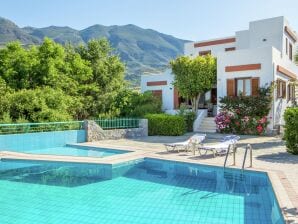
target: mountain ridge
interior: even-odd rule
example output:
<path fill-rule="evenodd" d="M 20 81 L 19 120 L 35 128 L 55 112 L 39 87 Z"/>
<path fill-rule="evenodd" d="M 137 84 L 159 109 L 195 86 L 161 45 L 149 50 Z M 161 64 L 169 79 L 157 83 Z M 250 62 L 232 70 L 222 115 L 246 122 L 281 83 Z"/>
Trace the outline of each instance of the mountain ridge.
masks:
<path fill-rule="evenodd" d="M 126 79 L 130 80 L 134 85 L 138 85 L 142 74 L 150 72 L 156 72 L 164 70 L 168 65 L 169 61 L 183 54 L 184 43 L 188 42 L 187 40 L 183 40 L 170 35 L 165 34 L 152 29 L 145 29 L 133 24 L 104 26 L 105 25 L 95 24 L 84 29 L 80 30 L 75 29 L 68 26 L 56 26 L 52 25 L 47 27 L 39 28 L 28 26 L 21 28 L 11 21 L 7 19 L 0 17 L 0 45 L 3 45 L 8 42 L 18 40 L 25 45 L 36 44 L 40 44 L 45 37 L 48 37 L 61 44 L 71 43 L 76 45 L 87 43 L 90 39 L 103 38 L 107 38 L 110 42 L 112 46 L 126 64 L 127 66 Z"/>

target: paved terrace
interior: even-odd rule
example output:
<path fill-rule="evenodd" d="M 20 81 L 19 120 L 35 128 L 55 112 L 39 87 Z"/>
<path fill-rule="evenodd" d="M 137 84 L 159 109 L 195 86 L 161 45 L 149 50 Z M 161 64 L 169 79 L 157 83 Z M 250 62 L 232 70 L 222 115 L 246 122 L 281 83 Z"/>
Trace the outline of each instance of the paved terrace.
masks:
<path fill-rule="evenodd" d="M 298 223 L 298 156 L 294 156 L 287 153 L 284 143 L 279 137 L 269 137 L 241 136 L 238 146 L 236 157 L 236 167 L 241 168 L 246 144 L 251 144 L 253 148 L 253 168 L 248 168 L 249 162 L 249 158 L 247 158 L 246 169 L 249 169 L 268 172 L 270 178 L 274 188 L 277 198 L 288 223 Z M 98 142 L 94 142 L 82 143 L 86 145 L 119 149 L 130 150 L 133 152 L 102 158 L 80 157 L 45 155 L 35 155 L 20 153 L 8 152 L 2 152 L 1 158 L 39 160 L 65 161 L 74 162 L 101 163 L 112 164 L 145 157 L 157 158 L 203 164 L 223 166 L 225 157 L 222 156 L 214 158 L 212 153 L 200 156 L 197 152 L 194 156 L 192 152 L 167 152 L 163 143 L 171 143 L 188 139 L 192 133 L 186 135 L 177 137 L 166 137 L 156 136 L 134 139 L 106 140 Z M 216 134 L 208 134 L 205 142 L 208 144 L 219 140 L 224 135 Z M 230 155 L 227 165 L 232 167 L 233 159 Z"/>

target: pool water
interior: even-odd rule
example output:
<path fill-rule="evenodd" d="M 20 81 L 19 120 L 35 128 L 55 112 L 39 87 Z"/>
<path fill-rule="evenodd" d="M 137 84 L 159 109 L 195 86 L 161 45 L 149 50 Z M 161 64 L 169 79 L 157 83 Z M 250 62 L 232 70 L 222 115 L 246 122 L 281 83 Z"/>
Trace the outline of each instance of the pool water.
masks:
<path fill-rule="evenodd" d="M 25 153 L 40 154 L 56 155 L 71 156 L 95 157 L 105 157 L 129 152 L 130 151 L 111 149 L 95 147 L 84 146 L 66 145 L 67 146 L 52 147 L 48 148 L 44 148 L 24 151 Z"/>
<path fill-rule="evenodd" d="M 33 223 L 71 224 L 76 223 L 85 224 L 136 223 L 161 224 L 172 223 L 212 223 L 216 224 L 225 223 L 267 224 L 278 223 L 284 223 L 269 180 L 265 173 L 248 172 L 242 173 L 238 170 L 224 169 L 214 167 L 167 161 L 145 158 L 147 159 L 112 165 L 102 165 L 38 162 L 19 162 L 7 160 L 0 162 L 0 223 L 26 224 Z"/>

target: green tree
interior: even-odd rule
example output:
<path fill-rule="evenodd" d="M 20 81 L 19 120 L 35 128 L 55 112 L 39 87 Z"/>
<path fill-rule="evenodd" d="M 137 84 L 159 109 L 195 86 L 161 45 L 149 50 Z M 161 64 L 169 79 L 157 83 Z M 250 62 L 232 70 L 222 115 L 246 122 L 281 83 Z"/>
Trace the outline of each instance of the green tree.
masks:
<path fill-rule="evenodd" d="M 186 56 L 182 56 L 170 62 L 175 78 L 174 84 L 177 88 L 181 96 L 190 99 L 192 104 L 192 109 L 195 113 L 198 108 L 198 102 L 201 95 L 208 91 L 212 88 L 216 81 L 216 59 L 210 55 L 205 56 L 200 56 L 193 58 Z"/>
<path fill-rule="evenodd" d="M 88 44 L 77 47 L 70 45 L 63 46 L 46 37 L 41 45 L 27 48 L 22 47 L 19 42 L 13 42 L 8 44 L 2 49 L 0 49 L 0 121 L 7 122 L 12 121 L 16 122 L 27 121 L 31 122 L 42 121 L 57 121 L 74 119 L 79 120 L 97 117 L 103 114 L 118 116 L 122 114 L 128 114 L 126 107 L 132 105 L 133 109 L 143 111 L 151 109 L 149 103 L 149 97 L 130 92 L 124 79 L 125 66 L 121 61 L 119 57 L 114 51 L 106 39 L 96 40 L 91 40 Z M 144 112 L 139 112 L 136 114 L 141 114 Z"/>
<path fill-rule="evenodd" d="M 32 68 L 37 64 L 36 57 L 36 53 L 35 48 L 30 48 L 29 50 L 25 49 L 21 46 L 19 42 L 12 42 L 7 44 L 5 48 L 0 50 L 0 77 L 5 81 L 8 86 L 16 90 L 25 88 L 29 88 L 32 84 L 31 82 L 32 78 Z"/>
<path fill-rule="evenodd" d="M 12 120 L 15 121 L 19 120 L 21 118 L 24 120 L 31 122 L 57 121 L 63 121 L 72 120 L 72 114 L 70 106 L 72 102 L 71 97 L 65 95 L 62 90 L 58 90 L 47 87 L 43 87 L 45 88 L 29 89 L 30 90 L 24 89 L 7 95 L 9 102 L 9 114 Z"/>
<path fill-rule="evenodd" d="M 140 93 L 136 91 L 128 89 L 119 92 L 112 105 L 115 111 L 117 111 L 117 109 L 120 116 L 129 117 L 143 117 L 147 114 L 160 113 L 162 112 L 161 107 L 161 99 L 157 97 L 153 96 L 154 95 L 150 92 Z"/>
<path fill-rule="evenodd" d="M 95 117 L 103 113 L 111 113 L 111 105 L 113 101 L 117 96 L 118 92 L 119 92 L 127 86 L 124 80 L 125 65 L 121 61 L 118 55 L 115 54 L 109 43 L 106 39 L 101 39 L 99 40 L 91 40 L 85 45 L 81 45 L 76 49 L 83 59 L 89 62 L 92 69 L 92 77 L 89 81 L 87 86 L 83 86 L 80 90 L 83 95 L 87 96 L 85 99 L 86 104 L 86 109 L 91 117 Z"/>

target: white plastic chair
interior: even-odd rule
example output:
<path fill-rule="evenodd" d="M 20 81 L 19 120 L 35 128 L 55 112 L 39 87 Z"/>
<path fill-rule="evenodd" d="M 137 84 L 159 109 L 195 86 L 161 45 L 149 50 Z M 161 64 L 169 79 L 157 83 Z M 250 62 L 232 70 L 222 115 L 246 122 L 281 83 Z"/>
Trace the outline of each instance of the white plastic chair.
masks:
<path fill-rule="evenodd" d="M 178 154 L 181 150 L 185 151 L 189 151 L 189 149 L 193 146 L 194 150 L 195 148 L 195 147 L 202 143 L 205 139 L 206 138 L 206 134 L 195 134 L 187 140 L 182 142 L 170 143 L 164 144 L 168 152 L 169 150 L 173 151 L 177 150 L 178 152 Z"/>
<path fill-rule="evenodd" d="M 198 147 L 199 154 L 202 155 L 202 150 L 205 150 L 205 154 L 206 156 L 207 152 L 212 152 L 214 157 L 216 157 L 216 155 L 224 155 L 227 153 L 228 149 L 230 146 L 234 148 L 232 149 L 235 150 L 236 146 L 236 144 L 240 138 L 239 136 L 233 135 L 229 135 L 231 136 L 227 136 L 223 137 L 219 143 L 207 145 L 203 145 Z"/>

